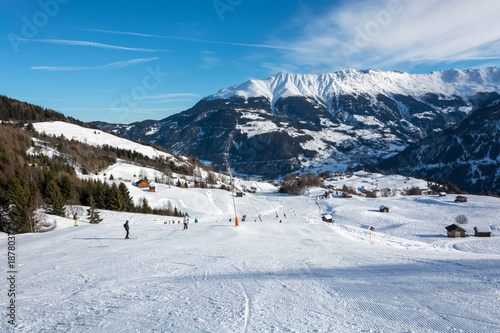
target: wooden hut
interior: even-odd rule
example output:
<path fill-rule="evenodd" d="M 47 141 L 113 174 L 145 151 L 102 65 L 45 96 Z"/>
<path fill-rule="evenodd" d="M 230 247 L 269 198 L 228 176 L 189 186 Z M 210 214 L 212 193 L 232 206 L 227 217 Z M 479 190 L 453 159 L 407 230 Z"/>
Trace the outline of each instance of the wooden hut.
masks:
<path fill-rule="evenodd" d="M 243 197 L 244 195 L 244 193 L 239 191 L 237 193 L 236 191 L 236 196 L 239 197 Z"/>
<path fill-rule="evenodd" d="M 491 229 L 488 227 L 481 227 L 475 226 L 477 227 L 474 227 L 475 236 L 480 237 L 491 237 Z"/>
<path fill-rule="evenodd" d="M 380 211 L 381 212 L 389 213 L 387 212 L 389 212 L 389 208 L 385 206 L 384 207 L 383 205 L 379 207 Z"/>
<path fill-rule="evenodd" d="M 463 196 L 457 196 L 455 200 L 455 202 L 467 202 L 467 197 Z"/>
<path fill-rule="evenodd" d="M 142 188 L 148 188 L 150 187 L 150 183 L 146 181 L 141 179 L 142 180 L 137 181 L 135 184 L 137 187 Z"/>
<path fill-rule="evenodd" d="M 323 215 L 322 217 L 322 221 L 326 222 L 333 223 L 333 217 L 330 215 Z"/>
<path fill-rule="evenodd" d="M 445 192 L 439 192 L 439 196 L 442 197 L 448 196 L 447 195 L 447 193 Z"/>
<path fill-rule="evenodd" d="M 156 192 L 156 187 L 151 185 L 149 188 L 149 192 Z"/>
<path fill-rule="evenodd" d="M 344 192 L 342 194 L 342 198 L 352 198 L 352 195 L 350 193 Z"/>
<path fill-rule="evenodd" d="M 460 237 L 465 237 L 465 233 L 466 233 L 465 229 L 461 228 L 462 227 L 455 225 L 457 224 L 453 224 L 446 227 L 447 232 L 447 236 L 451 238 Z"/>

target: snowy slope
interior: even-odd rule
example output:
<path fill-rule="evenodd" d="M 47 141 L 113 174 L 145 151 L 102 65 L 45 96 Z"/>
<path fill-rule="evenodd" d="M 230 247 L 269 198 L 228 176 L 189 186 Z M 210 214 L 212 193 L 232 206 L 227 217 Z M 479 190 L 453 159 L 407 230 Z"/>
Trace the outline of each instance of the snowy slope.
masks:
<path fill-rule="evenodd" d="M 169 159 L 174 157 L 170 154 L 159 151 L 155 148 L 139 144 L 123 138 L 97 130 L 83 127 L 65 122 L 57 121 L 52 122 L 32 123 L 37 132 L 42 133 L 46 133 L 47 135 L 58 136 L 62 135 L 69 140 L 75 140 L 89 145 L 101 147 L 105 145 L 138 152 L 151 158 L 162 158 Z"/>
<path fill-rule="evenodd" d="M 233 199 L 227 191 L 200 189 L 157 188 L 155 203 L 174 199 L 181 209 L 200 221 L 196 225 L 192 220 L 188 231 L 182 231 L 182 225 L 170 223 L 174 218 L 102 211 L 104 221 L 98 225 L 89 225 L 83 217 L 77 228 L 71 227 L 73 221 L 57 217 L 59 229 L 47 234 L 17 235 L 18 291 L 18 332 L 31 332 L 291 332 L 500 332 L 500 225 L 497 198 L 470 196 L 468 204 L 455 204 L 450 197 L 423 196 L 370 199 L 364 198 L 315 200 L 325 190 L 317 189 L 298 197 L 279 195 L 262 183 L 254 183 L 260 188 L 259 193 L 235 199 L 239 216 L 246 214 L 249 220 L 237 228 L 229 220 L 233 213 Z M 444 228 L 459 213 L 467 214 L 471 223 L 464 228 L 470 233 L 475 225 L 492 227 L 493 238 L 447 239 Z M 123 222 L 130 219 L 132 240 L 124 240 Z M 334 225 L 321 222 L 320 215 L 333 214 Z M 375 211 L 382 203 L 392 208 L 388 215 Z M 1 234 L 0 246 L 6 249 L 6 236 Z M 0 329 L 7 332 L 8 324 L 3 319 Z M 375 227 L 370 243 L 369 225 Z M 6 293 L 2 293 L 3 305 L 7 303 Z M 258 221 L 257 214 L 262 214 L 263 222 Z"/>

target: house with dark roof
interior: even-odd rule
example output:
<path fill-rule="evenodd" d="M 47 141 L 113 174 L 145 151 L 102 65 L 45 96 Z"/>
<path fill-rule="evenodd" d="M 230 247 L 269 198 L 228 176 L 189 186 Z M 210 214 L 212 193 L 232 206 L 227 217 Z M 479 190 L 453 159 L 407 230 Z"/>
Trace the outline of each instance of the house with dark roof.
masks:
<path fill-rule="evenodd" d="M 460 237 L 465 237 L 466 230 L 461 227 L 456 225 L 457 224 L 453 224 L 446 227 L 447 232 L 447 236 L 451 238 Z"/>
<path fill-rule="evenodd" d="M 384 212 L 388 213 L 389 212 L 389 208 L 383 205 L 379 207 L 380 211 L 380 212 Z"/>

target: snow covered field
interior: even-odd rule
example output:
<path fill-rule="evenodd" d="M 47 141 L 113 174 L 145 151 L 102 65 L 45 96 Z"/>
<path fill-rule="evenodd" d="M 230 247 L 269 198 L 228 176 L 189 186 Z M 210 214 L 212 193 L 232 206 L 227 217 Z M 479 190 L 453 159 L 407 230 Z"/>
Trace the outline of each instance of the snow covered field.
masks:
<path fill-rule="evenodd" d="M 249 218 L 237 228 L 229 220 L 233 210 L 233 200 L 229 192 L 220 190 L 169 188 L 158 185 L 156 193 L 146 193 L 152 206 L 169 199 L 192 217 L 189 231 L 182 231 L 182 224 L 169 224 L 174 218 L 102 211 L 103 223 L 90 226 L 83 217 L 75 229 L 71 220 L 50 216 L 58 221 L 58 230 L 47 233 L 16 236 L 18 272 L 17 291 L 17 331 L 26 332 L 500 332 L 500 201 L 496 198 L 469 196 L 469 203 L 453 203 L 454 197 L 421 196 L 368 199 L 355 197 L 351 199 L 333 198 L 317 201 L 316 197 L 325 191 L 317 189 L 298 197 L 277 195 L 268 184 L 255 184 L 260 186 L 257 194 L 236 198 L 236 207 L 240 216 L 246 214 Z M 471 235 L 474 226 L 491 226 L 494 237 L 453 239 L 445 237 L 445 229 L 459 213 L 470 218 L 465 228 Z M 130 220 L 132 240 L 124 240 L 123 222 Z M 333 214 L 334 225 L 321 222 L 321 214 Z M 390 213 L 379 213 L 379 205 L 390 206 Z M 0 330 L 8 332 L 9 326 L 4 316 Z M 6 235 L 1 234 L 0 247 L 6 249 Z M 3 305 L 7 304 L 7 294 L 4 288 Z M 369 226 L 375 227 L 370 241 Z M 263 223 L 256 216 L 262 214 Z"/>
<path fill-rule="evenodd" d="M 55 121 L 51 122 L 46 122 L 32 123 L 37 132 L 55 136 L 60 136 L 62 135 L 69 140 L 73 140 L 93 146 L 101 146 L 105 145 L 138 152 L 151 158 L 158 158 L 160 157 L 168 159 L 173 157 L 172 155 L 159 151 L 152 147 L 143 145 L 102 131 L 89 128 L 85 128 L 77 125 L 59 121 Z"/>

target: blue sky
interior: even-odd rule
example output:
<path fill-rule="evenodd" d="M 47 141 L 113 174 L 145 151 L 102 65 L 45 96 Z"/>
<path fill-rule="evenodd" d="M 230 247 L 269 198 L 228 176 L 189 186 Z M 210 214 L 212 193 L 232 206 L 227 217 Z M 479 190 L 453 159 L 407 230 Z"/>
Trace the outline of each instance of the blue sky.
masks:
<path fill-rule="evenodd" d="M 91 120 L 125 123 L 148 119 L 161 119 L 191 107 L 203 97 L 252 78 L 265 79 L 282 70 L 297 73 L 316 73 L 333 72 L 342 68 L 396 70 L 417 73 L 457 68 L 500 66 L 500 2 L 493 0 L 412 0 L 288 1 L 234 0 L 178 1 L 159 0 L 145 1 L 18 0 L 0 2 L 0 94 L 50 108 L 85 121 Z"/>

